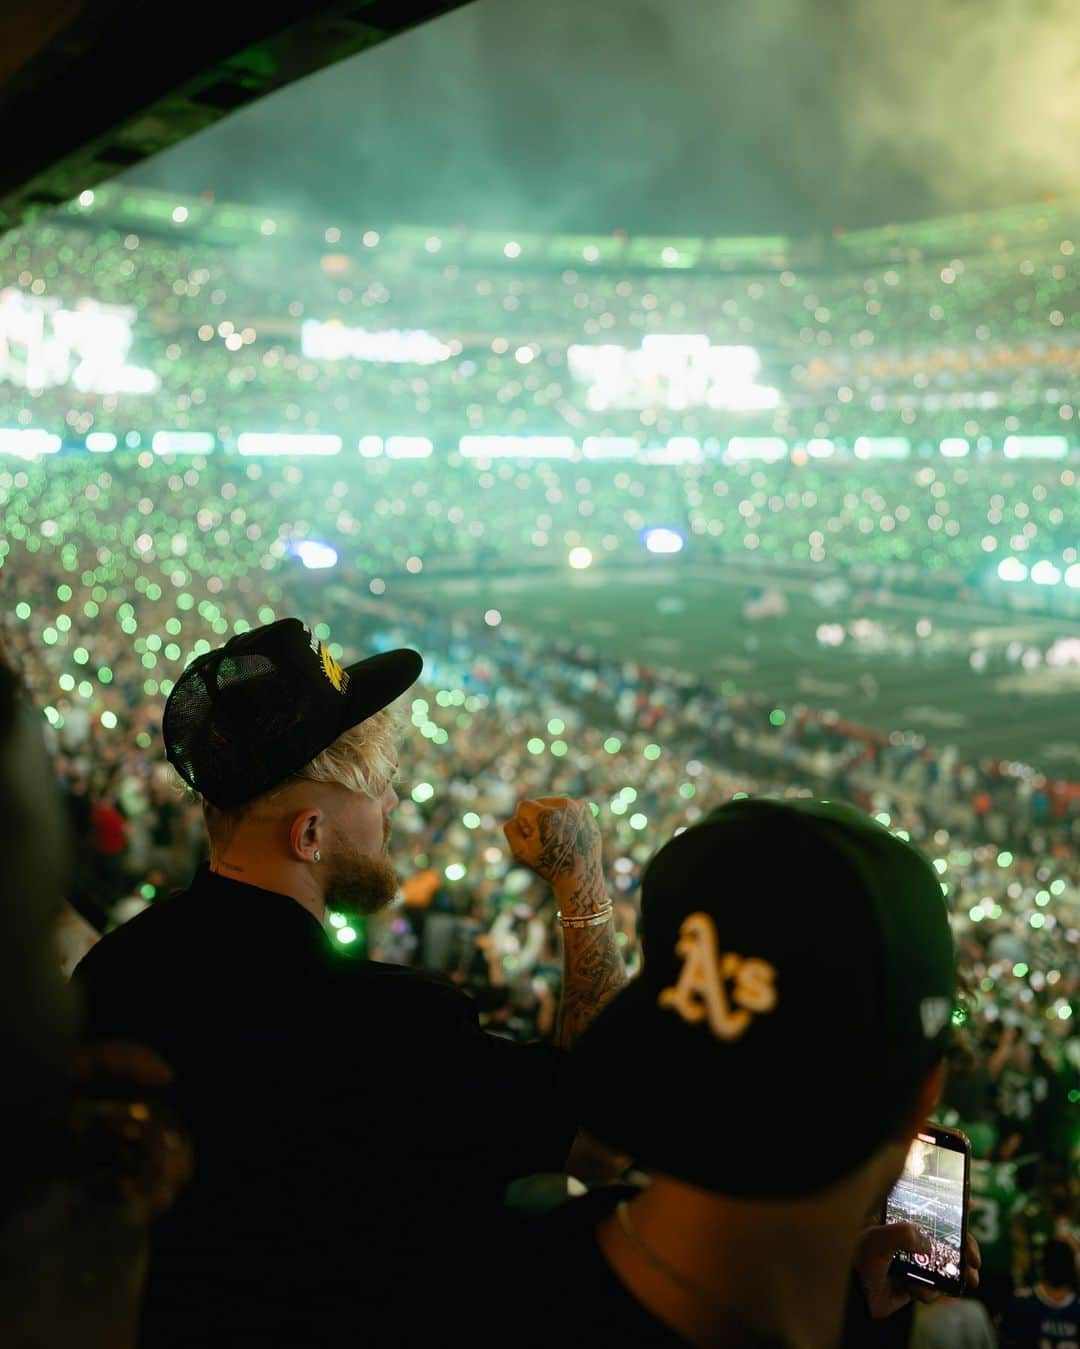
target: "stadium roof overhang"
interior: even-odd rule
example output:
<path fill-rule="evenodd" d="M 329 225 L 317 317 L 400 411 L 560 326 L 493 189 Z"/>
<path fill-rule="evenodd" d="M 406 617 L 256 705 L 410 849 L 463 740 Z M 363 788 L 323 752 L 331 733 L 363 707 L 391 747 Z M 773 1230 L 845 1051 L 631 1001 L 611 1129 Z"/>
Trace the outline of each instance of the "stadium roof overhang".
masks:
<path fill-rule="evenodd" d="M 203 130 L 239 108 L 298 79 L 459 6 L 463 0 L 351 0 L 347 3 L 299 3 L 295 0 L 264 0 L 259 4 L 224 4 L 193 0 L 172 9 L 125 0 L 7 0 L 0 42 L 0 106 L 8 132 L 0 172 L 0 229 L 9 228 L 43 210 L 50 210 L 135 164 Z"/>

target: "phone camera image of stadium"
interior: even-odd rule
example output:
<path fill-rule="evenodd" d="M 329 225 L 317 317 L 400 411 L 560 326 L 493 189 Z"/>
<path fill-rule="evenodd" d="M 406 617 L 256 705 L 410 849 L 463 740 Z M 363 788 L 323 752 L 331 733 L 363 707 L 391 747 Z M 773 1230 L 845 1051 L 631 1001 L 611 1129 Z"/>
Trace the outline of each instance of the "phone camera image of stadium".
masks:
<path fill-rule="evenodd" d="M 921 1270 L 955 1280 L 959 1277 L 962 1254 L 964 1200 L 964 1157 L 961 1152 L 939 1146 L 916 1138 L 910 1146 L 903 1173 L 889 1196 L 886 1214 L 887 1222 L 910 1222 L 925 1230 L 932 1248 L 928 1253 L 916 1252 L 904 1258 L 916 1276 Z"/>

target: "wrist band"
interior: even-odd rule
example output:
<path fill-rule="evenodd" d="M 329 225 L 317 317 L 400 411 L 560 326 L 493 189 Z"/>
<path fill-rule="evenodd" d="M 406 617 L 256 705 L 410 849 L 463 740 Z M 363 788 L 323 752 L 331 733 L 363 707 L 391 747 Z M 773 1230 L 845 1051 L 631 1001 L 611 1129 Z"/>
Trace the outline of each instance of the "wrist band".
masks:
<path fill-rule="evenodd" d="M 612 904 L 608 902 L 605 907 L 591 914 L 585 915 L 576 915 L 564 916 L 560 910 L 555 913 L 560 924 L 566 928 L 587 928 L 600 925 L 605 922 L 613 915 L 614 909 Z"/>

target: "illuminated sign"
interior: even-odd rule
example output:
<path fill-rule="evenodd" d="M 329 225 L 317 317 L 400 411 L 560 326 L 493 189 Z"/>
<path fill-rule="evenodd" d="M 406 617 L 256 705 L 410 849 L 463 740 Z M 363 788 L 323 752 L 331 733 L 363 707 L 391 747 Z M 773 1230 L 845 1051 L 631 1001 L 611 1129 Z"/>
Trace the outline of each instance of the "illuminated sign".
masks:
<path fill-rule="evenodd" d="M 154 371 L 127 363 L 136 311 L 133 307 L 102 304 L 90 299 L 80 300 L 72 311 L 61 307 L 59 300 L 28 296 L 13 287 L 0 292 L 0 380 L 33 390 L 72 384 L 78 391 L 103 394 L 146 394 L 156 392 L 161 384 Z"/>
<path fill-rule="evenodd" d="M 432 334 L 422 330 L 406 330 L 390 329 L 378 331 L 347 327 L 338 321 L 304 320 L 301 330 L 302 350 L 307 358 L 321 360 L 339 360 L 348 359 L 371 362 L 430 365 L 447 360 L 452 354 L 448 346 Z"/>
<path fill-rule="evenodd" d="M 720 410 L 745 411 L 776 408 L 781 398 L 777 389 L 755 383 L 762 364 L 756 349 L 744 346 L 713 346 L 706 335 L 651 335 L 644 338 L 638 350 L 615 345 L 572 345 L 568 351 L 568 365 L 573 379 L 588 386 L 585 402 L 591 410 L 663 408 L 672 411 L 704 406 Z"/>

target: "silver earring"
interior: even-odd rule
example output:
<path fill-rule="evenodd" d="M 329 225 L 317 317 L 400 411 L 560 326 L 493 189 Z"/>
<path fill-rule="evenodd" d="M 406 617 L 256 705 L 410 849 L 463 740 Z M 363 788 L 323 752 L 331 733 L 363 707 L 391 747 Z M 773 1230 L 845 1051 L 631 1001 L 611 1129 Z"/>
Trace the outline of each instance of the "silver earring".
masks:
<path fill-rule="evenodd" d="M 321 862 L 321 853 L 318 849 L 314 853 L 314 859 L 316 863 Z"/>

